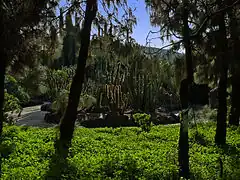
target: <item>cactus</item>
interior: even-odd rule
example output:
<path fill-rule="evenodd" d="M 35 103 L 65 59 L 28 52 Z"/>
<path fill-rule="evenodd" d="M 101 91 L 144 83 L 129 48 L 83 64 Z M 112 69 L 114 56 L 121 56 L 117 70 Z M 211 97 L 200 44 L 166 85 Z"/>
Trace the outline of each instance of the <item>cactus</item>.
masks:
<path fill-rule="evenodd" d="M 98 104 L 101 108 L 102 104 L 103 103 L 107 103 L 107 104 L 112 112 L 117 112 L 117 110 L 123 110 L 125 108 L 125 104 L 126 104 L 124 101 L 121 85 L 105 84 L 101 89 L 99 92 L 98 103 Z"/>

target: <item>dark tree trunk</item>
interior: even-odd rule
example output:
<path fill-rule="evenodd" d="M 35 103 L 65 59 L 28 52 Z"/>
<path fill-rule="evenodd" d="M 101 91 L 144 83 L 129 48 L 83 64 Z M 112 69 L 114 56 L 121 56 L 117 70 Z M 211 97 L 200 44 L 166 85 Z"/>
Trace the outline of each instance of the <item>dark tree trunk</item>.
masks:
<path fill-rule="evenodd" d="M 185 7 L 184 11 L 183 24 L 184 22 L 183 36 L 185 52 L 186 69 L 187 71 L 187 78 L 190 84 L 191 83 L 194 81 L 193 76 L 193 71 L 192 54 L 192 49 L 190 39 L 190 34 L 188 22 L 188 13 L 189 13 L 187 8 L 188 6 L 188 0 L 185 0 L 184 4 L 186 4 Z"/>
<path fill-rule="evenodd" d="M 188 7 L 188 0 L 184 0 L 183 3 L 184 7 L 183 14 L 183 37 L 185 52 L 185 57 L 187 73 L 187 77 L 185 85 L 187 87 L 182 87 L 182 84 L 185 84 L 181 82 L 180 93 L 181 102 L 183 99 L 187 99 L 187 102 L 186 107 L 184 105 L 184 108 L 188 108 L 188 104 L 191 92 L 190 91 L 191 88 L 189 88 L 193 82 L 193 77 L 192 56 L 192 51 L 190 39 L 190 33 L 188 23 L 188 18 L 189 14 Z M 179 158 L 178 156 L 179 162 L 179 173 L 180 177 L 184 177 L 184 178 L 188 179 L 190 175 L 189 164 L 189 152 L 188 131 L 188 121 L 183 115 L 182 118 L 180 125 L 179 149 Z M 184 92 L 182 92 L 185 88 L 187 91 L 186 96 L 188 97 L 181 97 Z M 182 101 L 182 105 L 184 104 Z"/>
<path fill-rule="evenodd" d="M 183 122 L 186 121 L 187 116 L 188 112 L 183 112 L 181 113 L 180 124 L 180 130 L 179 145 L 178 157 L 179 163 L 179 173 L 180 177 L 184 177 L 184 178 L 188 179 L 190 175 L 189 168 L 189 150 L 188 133 L 188 122 Z"/>
<path fill-rule="evenodd" d="M 228 49 L 226 35 L 225 17 L 225 13 L 223 13 L 219 15 L 219 30 L 217 46 L 218 49 L 217 60 L 221 63 L 220 76 L 218 87 L 218 99 L 219 105 L 218 103 L 217 121 L 217 125 L 215 139 L 215 143 L 218 145 L 224 145 L 226 142 L 226 124 L 227 108 L 227 104 L 226 100 L 227 94 L 226 89 L 227 91 L 227 86 L 228 66 L 228 62 L 226 59 L 227 47 Z M 222 0 L 219 0 L 218 3 L 220 10 L 222 6 Z"/>
<path fill-rule="evenodd" d="M 4 46 L 0 48 L 0 137 L 2 137 L 3 125 L 4 115 L 3 117 L 3 112 L 4 94 L 4 86 L 5 76 L 7 57 L 5 52 L 6 44 L 2 43 L 5 42 L 6 36 L 4 36 L 4 32 L 5 28 L 4 23 L 4 12 L 2 6 L 3 8 L 3 3 L 4 2 L 0 1 L 0 24 L 1 28 L 0 29 L 0 40 L 3 45 Z"/>
<path fill-rule="evenodd" d="M 97 0 L 87 0 L 84 25 L 81 34 L 81 46 L 79 54 L 76 72 L 71 85 L 68 103 L 68 105 L 66 109 L 65 114 L 61 121 L 60 126 L 60 141 L 70 143 L 73 136 L 73 134 L 77 113 L 77 109 L 84 80 L 84 72 L 87 59 L 88 55 L 88 51 L 90 43 L 90 35 L 92 23 L 95 17 L 96 17 L 97 7 Z"/>
<path fill-rule="evenodd" d="M 240 97 L 238 93 L 240 92 L 240 84 L 239 80 L 240 76 L 240 66 L 239 68 L 240 63 L 238 62 L 240 57 L 238 52 L 239 50 L 238 48 L 240 43 L 239 42 L 237 31 L 238 24 L 235 13 L 236 13 L 234 9 L 233 9 L 228 12 L 228 13 L 230 21 L 230 26 L 231 42 L 232 47 L 231 45 L 232 52 L 231 50 L 232 58 L 232 63 L 231 61 L 232 67 L 231 65 L 232 75 L 231 81 L 232 87 L 231 107 L 231 110 L 229 120 L 229 124 L 239 126 L 240 108 Z"/>
<path fill-rule="evenodd" d="M 233 75 L 232 78 L 232 89 L 231 106 L 231 110 L 229 120 L 229 124 L 232 125 L 239 126 L 240 109 L 239 105 L 240 101 L 239 93 L 240 91 L 240 85 L 239 80 L 240 76 L 238 79 L 237 76 L 238 75 Z"/>
<path fill-rule="evenodd" d="M 1 53 L 0 56 L 1 57 L 0 64 L 0 136 L 1 138 L 3 127 L 3 119 L 4 121 L 3 111 L 4 95 L 4 82 L 5 78 L 6 64 L 6 58 L 5 54 L 2 49 L 0 53 Z"/>

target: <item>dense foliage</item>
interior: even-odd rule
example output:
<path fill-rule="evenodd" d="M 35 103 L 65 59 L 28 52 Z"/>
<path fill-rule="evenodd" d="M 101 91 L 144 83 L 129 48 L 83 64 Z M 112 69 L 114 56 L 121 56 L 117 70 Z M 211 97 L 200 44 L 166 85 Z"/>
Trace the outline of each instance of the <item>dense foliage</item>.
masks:
<path fill-rule="evenodd" d="M 5 86 L 7 93 L 12 95 L 16 97 L 17 99 L 18 97 L 19 102 L 22 104 L 24 104 L 28 102 L 30 98 L 28 94 L 25 89 L 21 86 L 13 76 L 9 75 L 7 75 L 5 79 Z"/>
<path fill-rule="evenodd" d="M 3 111 L 6 112 L 10 112 L 8 111 L 14 112 L 18 112 L 21 108 L 19 99 L 13 95 L 6 92 L 5 91 L 4 98 L 5 98 L 4 101 Z"/>
<path fill-rule="evenodd" d="M 149 132 L 151 128 L 152 125 L 151 120 L 151 115 L 145 114 L 137 113 L 133 115 L 133 118 L 136 123 L 140 126 L 143 131 Z"/>
<path fill-rule="evenodd" d="M 108 128 L 94 129 L 77 128 L 74 135 L 68 158 L 65 160 L 61 160 L 54 148 L 54 142 L 57 136 L 57 129 L 50 129 L 32 128 L 11 126 L 5 128 L 3 135 L 3 141 L 0 147 L 2 164 L 2 179 L 43 179 L 45 178 L 80 179 L 174 179 L 178 178 L 177 147 L 179 126 L 154 126 L 149 133 L 143 132 L 138 128 L 120 128 L 112 129 Z M 240 157 L 240 144 L 239 129 L 228 128 L 228 132 L 227 145 L 222 148 L 217 148 L 214 144 L 214 139 L 215 123 L 198 124 L 198 135 L 194 129 L 190 129 L 190 166 L 192 174 L 192 179 L 220 179 L 221 165 L 220 160 L 222 163 L 222 179 L 239 179 Z"/>

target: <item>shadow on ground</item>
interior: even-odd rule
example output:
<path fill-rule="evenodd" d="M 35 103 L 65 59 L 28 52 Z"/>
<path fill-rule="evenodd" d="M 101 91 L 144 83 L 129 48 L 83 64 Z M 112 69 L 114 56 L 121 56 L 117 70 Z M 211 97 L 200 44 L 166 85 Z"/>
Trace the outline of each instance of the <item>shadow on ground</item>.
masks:
<path fill-rule="evenodd" d="M 68 156 L 69 148 L 63 148 L 60 143 L 59 140 L 56 140 L 55 143 L 55 154 L 53 155 L 49 164 L 49 169 L 47 173 L 46 174 L 44 179 L 48 180 L 52 180 L 69 179 L 74 179 L 73 176 L 74 178 L 77 174 L 77 168 L 69 163 L 67 158 Z"/>

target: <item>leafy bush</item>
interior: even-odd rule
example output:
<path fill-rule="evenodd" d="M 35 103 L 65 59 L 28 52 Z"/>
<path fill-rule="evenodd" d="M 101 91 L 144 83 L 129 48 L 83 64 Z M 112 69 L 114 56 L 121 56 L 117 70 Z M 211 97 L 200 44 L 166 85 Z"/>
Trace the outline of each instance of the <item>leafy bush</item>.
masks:
<path fill-rule="evenodd" d="M 64 112 L 67 106 L 68 100 L 68 96 L 69 92 L 66 90 L 64 90 L 60 92 L 59 95 L 52 104 L 52 106 L 53 110 L 63 115 Z"/>
<path fill-rule="evenodd" d="M 14 113 L 12 112 L 19 113 L 22 109 L 22 107 L 20 105 L 20 101 L 14 96 L 10 94 L 8 94 L 5 90 L 4 97 L 3 111 L 4 113 L 4 121 L 8 123 L 10 125 L 14 124 L 15 122 L 14 123 L 14 118 L 8 115 L 10 115 L 10 114 L 6 112 L 9 112 Z"/>
<path fill-rule="evenodd" d="M 10 94 L 14 96 L 19 99 L 20 104 L 24 104 L 28 102 L 29 102 L 30 98 L 30 97 L 23 87 L 20 85 L 14 77 L 10 75 L 6 75 L 5 82 L 5 87 L 9 95 Z"/>
<path fill-rule="evenodd" d="M 97 104 L 97 100 L 96 98 L 92 96 L 87 94 L 83 94 L 82 96 L 81 94 L 79 105 L 79 109 L 86 109 L 90 108 L 95 105 Z"/>
<path fill-rule="evenodd" d="M 36 98 L 34 97 L 41 95 L 42 93 L 46 93 L 42 90 L 42 85 L 44 74 L 46 70 L 45 66 L 37 65 L 31 68 L 25 67 L 23 73 L 22 71 L 21 75 L 16 77 L 18 81 L 21 85 L 23 87 L 24 87 L 31 98 Z"/>
<path fill-rule="evenodd" d="M 13 112 L 14 111 L 19 112 L 21 109 L 20 102 L 18 98 L 13 95 L 10 94 L 5 91 L 4 96 L 4 102 L 3 111 L 5 112 L 9 112 L 9 111 Z"/>
<path fill-rule="evenodd" d="M 208 106 L 204 106 L 203 108 L 196 110 L 195 110 L 194 114 L 195 112 L 196 117 L 195 117 L 197 121 L 205 122 L 208 121 L 216 121 L 217 117 L 217 109 L 212 109 Z"/>
<path fill-rule="evenodd" d="M 57 70 L 51 69 L 47 69 L 46 72 L 45 78 L 43 82 L 43 83 L 47 90 L 46 90 L 49 96 L 49 99 L 53 100 L 57 98 L 61 92 L 61 91 L 65 90 L 69 90 L 70 88 L 70 84 L 72 79 L 71 74 L 70 74 L 68 69 L 64 68 L 62 69 Z"/>
<path fill-rule="evenodd" d="M 133 118 L 136 123 L 141 127 L 143 131 L 149 132 L 151 128 L 152 124 L 151 119 L 151 115 L 145 114 L 146 113 L 140 114 L 142 113 L 137 113 L 133 115 Z"/>
<path fill-rule="evenodd" d="M 55 111 L 61 113 L 59 114 L 63 114 L 67 106 L 68 100 L 69 91 L 65 90 L 62 90 L 59 95 L 54 102 L 53 101 L 52 107 Z M 89 95 L 85 94 L 83 95 L 81 95 L 78 107 L 78 110 L 85 109 L 85 108 L 89 108 L 96 104 L 97 100 L 93 97 Z"/>

